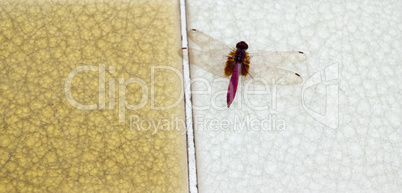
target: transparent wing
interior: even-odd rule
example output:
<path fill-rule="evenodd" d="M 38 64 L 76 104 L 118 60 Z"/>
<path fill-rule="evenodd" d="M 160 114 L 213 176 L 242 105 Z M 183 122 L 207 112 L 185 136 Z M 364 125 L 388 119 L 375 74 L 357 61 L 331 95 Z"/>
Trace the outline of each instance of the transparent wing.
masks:
<path fill-rule="evenodd" d="M 225 77 L 224 70 L 227 57 L 223 55 L 204 51 L 192 48 L 188 48 L 189 54 L 189 61 L 191 65 L 196 65 L 209 72 L 217 76 L 224 77 Z"/>
<path fill-rule="evenodd" d="M 251 63 L 250 65 L 249 74 L 251 75 L 246 77 L 254 79 L 254 84 L 279 85 L 291 85 L 298 84 L 303 82 L 303 78 L 298 74 L 289 70 L 284 69 L 260 64 Z"/>
<path fill-rule="evenodd" d="M 297 51 L 255 51 L 250 53 L 251 58 L 250 61 L 250 67 L 249 74 L 251 75 L 246 77 L 255 79 L 255 84 L 265 84 L 288 85 L 298 84 L 304 81 L 302 77 L 296 73 L 288 70 L 277 67 L 288 65 L 286 64 L 294 64 L 304 62 L 307 58 L 303 52 Z M 229 46 L 225 43 L 195 29 L 193 29 L 188 31 L 188 35 L 191 40 L 199 46 L 202 50 L 191 48 L 189 48 L 189 61 L 191 65 L 196 65 L 209 72 L 217 76 L 225 77 L 224 72 L 225 63 L 227 59 L 227 56 L 233 48 Z"/>
<path fill-rule="evenodd" d="M 303 52 L 297 51 L 254 51 L 249 54 L 252 58 L 252 61 L 257 63 L 264 64 L 272 66 L 282 66 L 291 63 L 291 64 L 300 63 L 306 60 L 307 56 Z M 191 40 L 199 46 L 202 50 L 207 52 L 211 52 L 222 55 L 226 55 L 234 49 L 234 48 L 221 41 L 214 38 L 196 29 L 188 30 L 188 35 Z"/>
<path fill-rule="evenodd" d="M 193 29 L 188 31 L 188 37 L 195 43 L 203 50 L 207 52 L 212 52 L 217 54 L 226 55 L 232 50 L 234 49 L 223 42 L 219 40 L 215 39 L 208 35 L 202 32 L 195 29 Z"/>
<path fill-rule="evenodd" d="M 294 52 L 268 52 L 264 51 L 264 54 L 269 53 L 274 53 L 271 55 L 273 59 L 264 55 L 264 57 L 255 57 L 251 58 L 251 60 L 248 78 L 252 78 L 255 80 L 254 84 L 266 84 L 273 85 L 271 84 L 282 85 L 292 85 L 302 83 L 303 81 L 302 77 L 296 73 L 292 71 L 276 67 L 274 66 L 281 66 L 287 63 L 297 63 L 306 59 L 302 57 L 301 58 L 293 58 L 296 56 L 301 55 Z M 192 48 L 189 48 L 189 61 L 191 65 L 196 65 L 208 72 L 220 77 L 226 77 L 224 73 L 224 69 L 227 56 L 210 52 L 208 52 Z M 256 58 L 265 59 L 265 63 L 256 63 Z M 289 59 L 283 57 L 291 57 Z M 267 65 L 268 62 L 273 62 Z"/>
<path fill-rule="evenodd" d="M 252 63 L 263 64 L 275 67 L 280 66 L 284 66 L 287 64 L 292 64 L 301 63 L 307 60 L 307 56 L 302 52 L 298 51 L 254 51 L 250 53 L 251 59 L 250 59 Z"/>

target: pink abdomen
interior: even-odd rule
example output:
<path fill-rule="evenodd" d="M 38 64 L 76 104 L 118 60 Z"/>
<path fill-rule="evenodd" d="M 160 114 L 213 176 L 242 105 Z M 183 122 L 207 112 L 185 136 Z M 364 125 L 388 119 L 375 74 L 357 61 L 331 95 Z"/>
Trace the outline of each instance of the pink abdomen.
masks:
<path fill-rule="evenodd" d="M 234 68 L 230 81 L 228 89 L 227 98 L 227 104 L 228 108 L 229 108 L 235 97 L 235 96 L 237 89 L 239 77 L 240 72 L 241 68 L 241 62 L 236 62 Z"/>

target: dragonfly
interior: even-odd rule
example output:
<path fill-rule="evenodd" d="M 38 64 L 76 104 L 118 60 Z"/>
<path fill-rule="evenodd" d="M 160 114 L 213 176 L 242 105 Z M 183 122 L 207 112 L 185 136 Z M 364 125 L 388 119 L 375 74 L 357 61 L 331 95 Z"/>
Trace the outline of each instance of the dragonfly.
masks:
<path fill-rule="evenodd" d="M 188 33 L 189 38 L 201 48 L 201 50 L 194 48 L 188 48 L 189 54 L 189 60 L 190 64 L 194 64 L 211 73 L 217 76 L 223 77 L 227 77 L 231 76 L 228 88 L 227 97 L 227 107 L 229 108 L 235 97 L 240 76 L 250 76 L 254 79 L 258 79 L 263 81 L 255 81 L 263 84 L 288 85 L 293 85 L 303 83 L 303 79 L 298 73 L 279 67 L 285 64 L 292 63 L 290 64 L 301 63 L 307 59 L 306 55 L 300 51 L 258 51 L 250 53 L 248 51 L 248 44 L 243 41 L 238 42 L 234 48 L 221 41 L 214 38 L 196 29 L 190 29 Z"/>

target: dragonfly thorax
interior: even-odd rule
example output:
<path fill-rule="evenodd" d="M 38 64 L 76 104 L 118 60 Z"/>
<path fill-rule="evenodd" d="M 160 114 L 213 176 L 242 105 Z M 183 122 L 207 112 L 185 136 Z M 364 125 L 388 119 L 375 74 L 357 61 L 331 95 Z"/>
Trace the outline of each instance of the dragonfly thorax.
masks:
<path fill-rule="evenodd" d="M 236 52 L 236 54 L 234 58 L 236 63 L 242 63 L 244 60 L 246 56 L 246 51 L 243 49 L 237 49 Z"/>
<path fill-rule="evenodd" d="M 248 48 L 248 46 L 246 42 L 242 41 L 241 41 L 236 44 L 236 49 L 237 47 L 235 58 L 235 62 L 240 63 L 242 63 L 246 56 L 246 51 Z"/>

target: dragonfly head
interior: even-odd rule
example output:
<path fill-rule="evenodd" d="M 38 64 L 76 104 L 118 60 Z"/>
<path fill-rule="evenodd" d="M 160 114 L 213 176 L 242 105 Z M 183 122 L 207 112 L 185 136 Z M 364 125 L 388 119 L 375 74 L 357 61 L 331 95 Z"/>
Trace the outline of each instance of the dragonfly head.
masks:
<path fill-rule="evenodd" d="M 242 41 L 241 41 L 236 44 L 236 48 L 239 49 L 247 50 L 248 48 L 248 44 L 246 42 Z"/>

